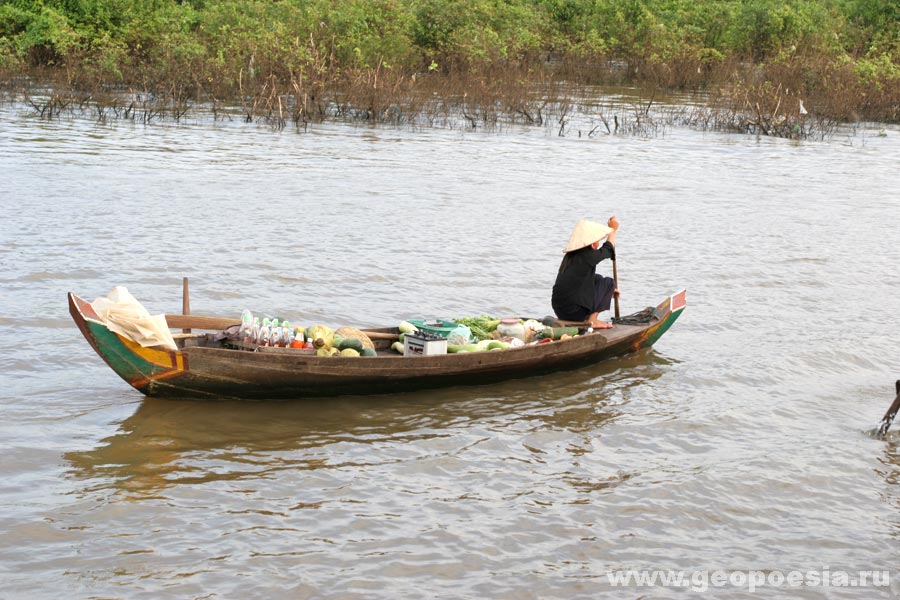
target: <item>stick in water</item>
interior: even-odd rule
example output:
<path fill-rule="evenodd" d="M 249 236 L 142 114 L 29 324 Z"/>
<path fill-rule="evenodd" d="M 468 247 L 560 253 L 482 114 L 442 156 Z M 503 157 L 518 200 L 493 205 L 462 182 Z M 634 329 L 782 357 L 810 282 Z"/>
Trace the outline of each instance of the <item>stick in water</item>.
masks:
<path fill-rule="evenodd" d="M 893 420 L 900 409 L 900 379 L 895 384 L 897 395 L 895 399 L 881 421 L 877 431 L 877 436 L 881 438 L 885 436 Z"/>

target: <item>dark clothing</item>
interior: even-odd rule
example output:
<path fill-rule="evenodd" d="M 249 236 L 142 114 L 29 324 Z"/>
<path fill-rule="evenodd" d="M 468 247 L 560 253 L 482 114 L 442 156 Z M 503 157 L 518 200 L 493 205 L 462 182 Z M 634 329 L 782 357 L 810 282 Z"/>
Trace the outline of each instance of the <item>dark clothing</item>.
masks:
<path fill-rule="evenodd" d="M 564 320 L 583 321 L 591 314 L 609 309 L 615 286 L 613 279 L 596 274 L 596 266 L 602 259 L 615 259 L 615 249 L 611 242 L 607 241 L 596 251 L 590 246 L 567 253 L 563 259 L 552 292 L 552 307 L 557 317 Z"/>

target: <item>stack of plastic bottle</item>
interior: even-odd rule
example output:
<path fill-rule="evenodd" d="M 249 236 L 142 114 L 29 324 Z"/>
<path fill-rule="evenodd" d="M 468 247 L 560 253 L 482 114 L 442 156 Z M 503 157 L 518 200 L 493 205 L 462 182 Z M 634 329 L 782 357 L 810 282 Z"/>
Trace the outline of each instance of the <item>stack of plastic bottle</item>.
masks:
<path fill-rule="evenodd" d="M 264 317 L 261 322 L 259 317 L 254 317 L 249 309 L 245 309 L 241 316 L 241 325 L 239 331 L 239 339 L 244 343 L 267 347 L 292 348 L 313 348 L 312 341 L 305 340 L 303 328 L 298 327 L 294 330 L 287 319 L 281 322 L 276 318 Z"/>

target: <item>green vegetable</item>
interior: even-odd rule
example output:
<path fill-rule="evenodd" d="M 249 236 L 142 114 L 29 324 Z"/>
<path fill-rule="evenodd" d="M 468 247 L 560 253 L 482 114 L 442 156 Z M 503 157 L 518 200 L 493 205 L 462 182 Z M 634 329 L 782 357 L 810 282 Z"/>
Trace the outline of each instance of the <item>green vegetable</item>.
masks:
<path fill-rule="evenodd" d="M 488 345 L 487 350 L 501 350 L 510 348 L 510 343 L 497 340 L 495 341 L 491 341 Z"/>
<path fill-rule="evenodd" d="M 354 338 L 347 337 L 349 338 L 342 338 L 340 342 L 335 341 L 336 345 L 342 353 L 346 349 L 351 349 L 360 352 L 363 350 L 363 345 L 361 340 Z"/>
<path fill-rule="evenodd" d="M 405 350 L 404 349 L 404 345 L 403 343 L 398 341 L 399 342 L 395 342 L 391 345 L 391 349 L 401 354 L 404 354 Z"/>
<path fill-rule="evenodd" d="M 464 325 L 469 328 L 476 341 L 490 339 L 490 334 L 496 329 L 501 320 L 486 315 L 482 315 L 477 317 L 463 317 L 452 320 L 459 324 Z"/>
<path fill-rule="evenodd" d="M 346 357 L 360 357 L 360 352 L 353 348 L 347 348 L 340 350 L 340 355 Z"/>
<path fill-rule="evenodd" d="M 448 353 L 471 352 L 478 352 L 482 350 L 478 344 L 466 344 L 464 345 L 448 345 Z"/>
<path fill-rule="evenodd" d="M 333 344 L 334 336 L 333 330 L 323 325 L 315 325 L 306 329 L 305 338 L 313 341 L 315 347 L 320 348 L 331 348 Z"/>
<path fill-rule="evenodd" d="M 360 355 L 364 357 L 373 357 L 377 356 L 377 353 L 374 349 L 370 348 L 364 348 L 360 351 Z"/>
<path fill-rule="evenodd" d="M 398 327 L 399 331 L 404 334 L 409 333 L 414 333 L 418 331 L 418 328 L 412 324 L 406 321 L 402 321 Z"/>
<path fill-rule="evenodd" d="M 566 335 L 573 336 L 578 335 L 578 327 L 558 327 L 556 328 L 552 328 L 552 340 L 559 340 L 562 335 Z"/>
<path fill-rule="evenodd" d="M 547 338 L 552 338 L 552 327 L 545 327 L 544 329 L 534 332 L 533 336 L 533 340 L 538 341 Z"/>

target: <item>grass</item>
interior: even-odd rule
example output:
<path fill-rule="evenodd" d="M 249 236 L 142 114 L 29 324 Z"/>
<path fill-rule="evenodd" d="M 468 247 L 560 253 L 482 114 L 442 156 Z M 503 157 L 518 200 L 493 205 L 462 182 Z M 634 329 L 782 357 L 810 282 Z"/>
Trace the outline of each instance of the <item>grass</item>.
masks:
<path fill-rule="evenodd" d="M 682 92 L 674 103 L 667 98 L 670 89 L 649 81 L 629 88 L 630 99 L 616 99 L 606 95 L 597 101 L 598 90 L 616 90 L 629 81 L 611 64 L 599 84 L 596 70 L 590 85 L 572 84 L 569 71 L 557 65 L 541 71 L 506 66 L 477 74 L 401 73 L 396 70 L 348 70 L 330 81 L 280 80 L 273 76 L 240 82 L 236 97 L 186 94 L 177 84 L 157 91 L 99 84 L 88 89 L 43 81 L 36 92 L 33 79 L 8 80 L 2 85 L 7 99 L 25 102 L 39 117 L 50 119 L 75 115 L 104 121 L 120 119 L 148 123 L 161 120 L 178 121 L 188 118 L 238 119 L 275 128 L 300 127 L 328 120 L 354 121 L 413 127 L 431 127 L 496 130 L 513 126 L 540 127 L 556 135 L 598 136 L 609 135 L 654 137 L 674 126 L 800 139 L 829 136 L 839 124 L 859 120 L 857 91 L 848 84 L 843 95 L 805 95 L 791 83 L 804 72 L 796 69 L 777 74 L 785 83 L 774 84 L 766 71 L 748 67 L 730 82 L 694 93 Z M 682 105 L 684 97 L 695 100 Z"/>

